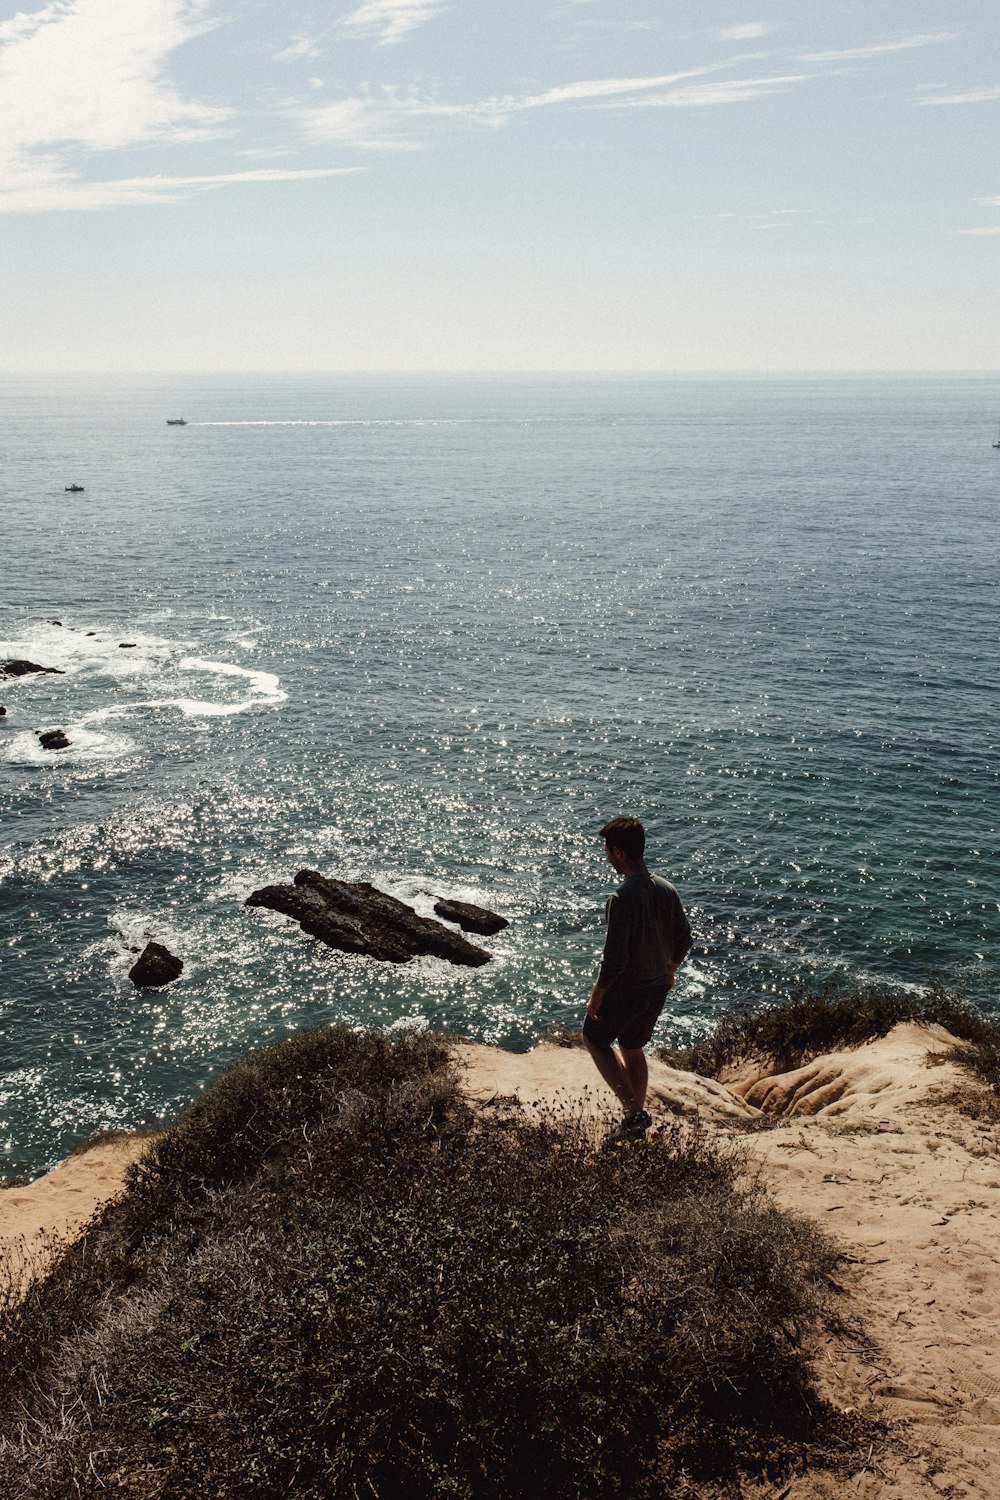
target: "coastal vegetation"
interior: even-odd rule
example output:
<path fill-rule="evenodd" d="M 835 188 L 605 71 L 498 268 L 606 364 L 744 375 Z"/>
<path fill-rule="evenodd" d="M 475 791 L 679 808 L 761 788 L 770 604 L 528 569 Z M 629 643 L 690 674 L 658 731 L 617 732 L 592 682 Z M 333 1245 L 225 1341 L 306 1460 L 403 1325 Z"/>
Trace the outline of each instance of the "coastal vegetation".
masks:
<path fill-rule="evenodd" d="M 672 1121 L 641 1147 L 601 1151 L 597 1127 L 569 1107 L 530 1117 L 509 1100 L 475 1111 L 463 1100 L 448 1044 L 438 1037 L 332 1028 L 303 1033 L 240 1062 L 149 1147 L 121 1199 L 0 1310 L 0 1494 L 25 1500 L 67 1495 L 392 1497 L 485 1500 L 544 1494 L 553 1497 L 739 1497 L 746 1483 L 809 1464 L 849 1465 L 874 1436 L 822 1399 L 807 1355 L 812 1341 L 839 1324 L 835 1250 L 816 1230 L 770 1205 L 737 1145 L 713 1143 L 692 1121 Z"/>
<path fill-rule="evenodd" d="M 898 1023 L 915 1022 L 943 1027 L 960 1042 L 953 1055 L 992 1096 L 1000 1092 L 1000 1023 L 969 1004 L 960 993 L 939 983 L 930 983 L 922 994 L 885 985 L 873 985 L 845 990 L 832 986 L 818 990 L 804 989 L 782 1003 L 755 1009 L 731 1008 L 707 1035 L 685 1049 L 659 1048 L 659 1056 L 670 1065 L 713 1078 L 725 1077 L 728 1070 L 749 1061 L 759 1061 L 779 1072 L 790 1071 L 823 1054 L 859 1046 L 888 1034 Z M 984 1096 L 983 1107 L 989 1109 L 989 1098 Z"/>

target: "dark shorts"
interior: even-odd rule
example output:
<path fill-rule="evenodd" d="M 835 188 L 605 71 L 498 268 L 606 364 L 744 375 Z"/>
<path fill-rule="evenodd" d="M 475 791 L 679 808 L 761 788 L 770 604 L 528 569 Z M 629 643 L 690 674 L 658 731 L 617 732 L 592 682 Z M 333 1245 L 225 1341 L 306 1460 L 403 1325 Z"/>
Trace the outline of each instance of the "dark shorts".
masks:
<path fill-rule="evenodd" d="M 588 1014 L 583 1027 L 583 1035 L 595 1045 L 609 1047 L 617 1040 L 621 1047 L 637 1051 L 649 1042 L 671 986 L 667 978 L 651 984 L 637 985 L 626 989 L 612 990 L 605 994 L 598 1019 L 594 1020 Z"/>

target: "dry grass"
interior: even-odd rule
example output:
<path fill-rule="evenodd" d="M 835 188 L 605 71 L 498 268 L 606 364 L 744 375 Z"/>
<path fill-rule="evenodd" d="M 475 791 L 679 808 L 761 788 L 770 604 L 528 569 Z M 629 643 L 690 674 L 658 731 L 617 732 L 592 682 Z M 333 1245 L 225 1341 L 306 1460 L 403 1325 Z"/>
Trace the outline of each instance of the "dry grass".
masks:
<path fill-rule="evenodd" d="M 977 1070 L 995 1088 L 1000 1082 L 1000 1023 L 981 1014 L 955 992 L 933 983 L 921 996 L 877 984 L 844 992 L 833 987 L 817 991 L 802 990 L 789 1000 L 753 1011 L 737 1008 L 727 1012 L 709 1035 L 681 1052 L 662 1047 L 658 1054 L 673 1065 L 715 1078 L 736 1062 L 755 1060 L 770 1063 L 778 1072 L 792 1070 L 820 1055 L 843 1048 L 859 1046 L 884 1036 L 899 1023 L 913 1021 L 943 1026 L 966 1044 L 956 1059 Z"/>
<path fill-rule="evenodd" d="M 461 1099 L 441 1041 L 334 1029 L 302 1035 L 240 1064 L 157 1141 L 131 1175 L 130 1192 L 17 1303 L 0 1308 L 0 1495 L 21 1500 L 73 1495 L 378 1497 L 382 1500 L 504 1500 L 531 1495 L 649 1499 L 716 1491 L 736 1500 L 747 1475 L 779 1475 L 807 1458 L 857 1457 L 858 1429 L 819 1399 L 803 1349 L 814 1330 L 835 1318 L 834 1253 L 815 1230 L 778 1212 L 745 1179 L 745 1163 L 734 1147 L 721 1152 L 688 1124 L 672 1123 L 644 1146 L 600 1153 L 592 1127 L 568 1109 L 531 1122 L 511 1108 L 475 1116 Z"/>
<path fill-rule="evenodd" d="M 985 1125 L 1000 1125 L 1000 1095 L 993 1089 L 973 1082 L 940 1095 L 935 1103 L 948 1106 L 964 1116 Z"/>
<path fill-rule="evenodd" d="M 106 1145 L 144 1139 L 152 1140 L 161 1132 L 155 1127 L 134 1130 L 114 1129 L 103 1129 L 78 1142 L 69 1149 L 68 1157 L 83 1156 L 96 1149 Z"/>
<path fill-rule="evenodd" d="M 539 1043 L 557 1046 L 563 1048 L 581 1048 L 585 1045 L 580 1024 L 560 1024 L 554 1025 L 543 1032 L 539 1038 Z"/>

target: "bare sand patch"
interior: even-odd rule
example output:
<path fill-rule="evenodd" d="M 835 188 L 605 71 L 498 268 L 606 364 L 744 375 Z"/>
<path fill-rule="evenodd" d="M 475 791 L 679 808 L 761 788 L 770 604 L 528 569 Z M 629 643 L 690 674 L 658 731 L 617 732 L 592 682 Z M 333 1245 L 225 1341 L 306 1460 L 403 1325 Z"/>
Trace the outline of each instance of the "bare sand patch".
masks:
<path fill-rule="evenodd" d="M 149 1143 L 148 1133 L 124 1133 L 102 1140 L 68 1157 L 56 1168 L 28 1184 L 0 1188 L 0 1250 L 13 1274 L 18 1275 L 29 1266 L 41 1268 L 57 1240 L 70 1238 L 81 1231 L 103 1204 L 123 1191 L 126 1168 L 140 1157 Z"/>

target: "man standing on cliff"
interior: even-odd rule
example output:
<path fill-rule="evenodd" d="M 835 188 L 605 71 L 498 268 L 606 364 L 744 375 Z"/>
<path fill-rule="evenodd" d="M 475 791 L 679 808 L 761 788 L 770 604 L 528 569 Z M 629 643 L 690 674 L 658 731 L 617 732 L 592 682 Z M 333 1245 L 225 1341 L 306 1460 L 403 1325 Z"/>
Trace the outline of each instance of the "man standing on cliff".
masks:
<path fill-rule="evenodd" d="M 644 1107 L 649 1073 L 643 1049 L 651 1037 L 677 970 L 691 947 L 691 930 L 676 889 L 667 881 L 649 872 L 644 861 L 645 831 L 638 819 L 619 817 L 600 829 L 609 862 L 624 881 L 606 903 L 607 933 L 600 970 L 591 995 L 583 1028 L 583 1038 L 602 1078 L 611 1087 L 625 1110 L 625 1117 L 610 1141 L 641 1140 L 652 1122 Z"/>

